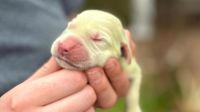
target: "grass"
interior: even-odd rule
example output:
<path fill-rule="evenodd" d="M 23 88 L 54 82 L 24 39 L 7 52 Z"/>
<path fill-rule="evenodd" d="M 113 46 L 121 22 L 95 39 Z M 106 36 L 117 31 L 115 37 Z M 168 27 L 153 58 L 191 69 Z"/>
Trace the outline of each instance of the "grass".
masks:
<path fill-rule="evenodd" d="M 173 75 L 169 75 L 166 77 L 159 75 L 155 75 L 155 77 L 152 77 L 147 80 L 144 81 L 141 87 L 140 98 L 140 104 L 143 112 L 169 112 L 173 110 L 174 110 L 174 98 L 175 100 L 178 94 L 178 96 L 180 95 L 179 88 L 178 88 L 175 80 L 174 79 L 174 75 L 172 74 Z M 101 109 L 97 109 L 97 112 L 125 112 L 125 99 L 120 99 L 115 106 L 111 109 L 104 109 L 106 110 Z"/>

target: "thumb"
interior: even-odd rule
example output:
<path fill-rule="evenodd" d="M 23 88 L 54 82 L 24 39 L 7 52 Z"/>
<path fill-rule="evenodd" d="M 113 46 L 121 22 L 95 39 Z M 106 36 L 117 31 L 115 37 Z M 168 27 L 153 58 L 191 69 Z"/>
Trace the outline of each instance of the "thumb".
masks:
<path fill-rule="evenodd" d="M 133 57 L 135 52 L 136 46 L 134 40 L 133 40 L 131 32 L 127 29 L 125 29 L 125 33 L 127 37 L 128 35 L 130 47 L 132 51 L 133 55 Z"/>
<path fill-rule="evenodd" d="M 34 80 L 47 75 L 57 71 L 61 69 L 61 68 L 57 63 L 54 57 L 52 57 L 41 67 L 28 79 L 26 81 Z"/>

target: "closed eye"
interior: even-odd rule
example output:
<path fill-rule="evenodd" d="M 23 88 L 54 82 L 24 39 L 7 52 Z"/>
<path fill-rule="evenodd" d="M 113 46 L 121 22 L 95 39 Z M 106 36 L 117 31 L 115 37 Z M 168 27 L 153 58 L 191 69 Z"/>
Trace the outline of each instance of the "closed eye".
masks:
<path fill-rule="evenodd" d="M 93 41 L 98 42 L 102 41 L 104 39 L 100 38 L 92 38 Z"/>
<path fill-rule="evenodd" d="M 91 39 L 95 42 L 99 42 L 103 40 L 103 38 L 101 38 L 99 33 L 94 33 L 91 35 Z"/>

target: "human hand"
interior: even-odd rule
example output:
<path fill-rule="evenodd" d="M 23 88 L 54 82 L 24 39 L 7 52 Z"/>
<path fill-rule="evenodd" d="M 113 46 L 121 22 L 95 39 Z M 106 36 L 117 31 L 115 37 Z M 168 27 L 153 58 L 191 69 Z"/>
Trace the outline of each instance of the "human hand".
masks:
<path fill-rule="evenodd" d="M 80 72 L 74 71 L 70 71 L 62 69 L 58 66 L 53 57 L 48 62 L 37 71 L 34 75 L 24 82 L 14 88 L 8 92 L 0 98 L 0 109 L 3 111 L 9 111 L 14 112 L 21 111 L 44 112 L 48 111 L 53 112 L 57 111 L 84 112 L 95 112 L 93 105 L 96 100 L 96 94 L 97 96 L 97 101 L 95 106 L 99 107 L 106 108 L 110 107 L 114 105 L 118 97 L 125 96 L 128 90 L 129 86 L 129 82 L 126 74 L 124 73 L 116 59 L 109 59 L 105 66 L 103 68 L 95 67 L 91 69 L 86 71 L 89 82 L 91 86 L 87 85 L 87 80 L 84 74 Z M 132 50 L 134 50 L 134 43 L 132 43 Z M 128 31 L 126 35 L 131 35 Z"/>
<path fill-rule="evenodd" d="M 93 89 L 93 88 L 88 85 L 87 84 L 87 80 L 84 73 L 76 71 L 72 71 L 61 69 L 56 63 L 53 57 L 47 63 L 43 66 L 31 77 L 11 90 L 9 91 L 0 98 L 0 110 L 3 112 L 95 112 L 94 108 L 91 106 L 93 106 L 95 101 L 96 101 L 96 95 Z"/>
<path fill-rule="evenodd" d="M 126 95 L 129 89 L 130 83 L 128 77 L 128 75 L 124 72 L 119 63 L 117 59 L 113 58 L 112 58 L 110 59 L 109 59 L 103 68 L 99 67 L 95 67 L 86 71 L 87 76 L 90 84 L 94 89 L 97 95 L 97 101 L 95 105 L 95 106 L 103 108 L 109 108 L 113 106 L 116 102 L 119 97 L 127 96 Z M 135 44 L 131 38 L 131 33 L 127 30 L 125 30 L 125 32 L 130 41 L 130 42 L 132 53 L 134 53 L 135 48 Z"/>

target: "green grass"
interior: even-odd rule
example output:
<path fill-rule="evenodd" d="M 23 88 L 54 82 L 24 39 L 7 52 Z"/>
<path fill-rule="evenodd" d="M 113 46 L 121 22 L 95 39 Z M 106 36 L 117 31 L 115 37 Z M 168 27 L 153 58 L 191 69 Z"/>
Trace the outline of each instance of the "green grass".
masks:
<path fill-rule="evenodd" d="M 166 77 L 159 75 L 155 75 L 155 77 L 152 77 L 147 80 L 144 81 L 141 87 L 140 98 L 140 104 L 143 112 L 169 112 L 174 109 L 174 102 L 177 97 L 178 96 L 180 95 L 179 88 L 178 88 L 175 80 L 173 75 L 169 75 Z M 103 110 L 101 109 L 97 109 L 97 112 L 124 112 L 125 108 L 125 99 L 120 99 L 115 106 L 111 109 L 107 109 Z"/>

